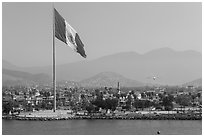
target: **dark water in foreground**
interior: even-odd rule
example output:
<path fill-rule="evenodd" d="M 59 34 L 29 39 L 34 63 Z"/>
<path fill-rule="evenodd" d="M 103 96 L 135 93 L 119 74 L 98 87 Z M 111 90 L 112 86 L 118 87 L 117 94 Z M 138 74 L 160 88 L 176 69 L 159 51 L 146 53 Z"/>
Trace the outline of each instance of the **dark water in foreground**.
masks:
<path fill-rule="evenodd" d="M 127 120 L 76 120 L 54 121 L 28 121 L 8 120 L 2 120 L 2 134 L 5 135 L 155 135 L 158 130 L 163 134 L 170 135 L 172 134 L 177 135 L 202 135 L 202 121 L 200 120 L 193 121 L 189 120 L 185 121 L 179 120 Z"/>

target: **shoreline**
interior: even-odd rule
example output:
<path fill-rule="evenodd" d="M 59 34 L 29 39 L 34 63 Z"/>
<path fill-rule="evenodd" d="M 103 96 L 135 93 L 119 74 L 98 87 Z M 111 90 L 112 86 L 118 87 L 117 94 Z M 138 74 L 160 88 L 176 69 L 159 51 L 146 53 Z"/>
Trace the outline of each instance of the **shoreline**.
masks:
<path fill-rule="evenodd" d="M 2 119 L 13 120 L 20 120 L 37 121 L 44 121 L 61 120 L 81 120 L 85 119 L 94 120 L 98 119 L 101 120 L 202 120 L 202 116 L 196 116 L 180 115 L 181 116 L 170 115 L 152 116 L 143 115 L 141 116 L 131 116 L 133 117 L 127 116 L 81 116 L 63 117 L 30 117 L 8 116 L 2 116 Z"/>

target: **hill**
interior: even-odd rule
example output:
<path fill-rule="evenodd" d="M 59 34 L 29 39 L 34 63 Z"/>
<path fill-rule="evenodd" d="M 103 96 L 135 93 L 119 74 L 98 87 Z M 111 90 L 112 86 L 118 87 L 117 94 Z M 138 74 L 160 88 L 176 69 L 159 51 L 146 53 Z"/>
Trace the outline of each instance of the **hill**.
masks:
<path fill-rule="evenodd" d="M 201 78 L 194 80 L 186 83 L 181 86 L 186 86 L 184 87 L 188 86 L 191 86 L 198 87 L 202 86 L 202 78 Z"/>
<path fill-rule="evenodd" d="M 78 83 L 84 87 L 106 87 L 104 86 L 111 87 L 117 87 L 117 83 L 120 82 L 120 86 L 123 87 L 135 87 L 142 86 L 146 85 L 141 82 L 139 82 L 135 80 L 128 79 L 119 74 L 112 72 L 102 72 L 94 76 L 87 79 L 83 80 Z"/>
<path fill-rule="evenodd" d="M 15 70 L 20 70 L 20 68 L 19 67 L 14 65 L 7 61 L 3 59 L 2 62 L 2 66 L 4 69 Z"/>
<path fill-rule="evenodd" d="M 42 73 L 38 74 L 32 74 L 25 72 L 12 70 L 6 69 L 2 69 L 2 84 L 5 85 L 25 85 L 36 84 L 34 83 L 38 84 L 42 84 L 49 83 L 51 82 L 51 78 L 47 75 Z"/>

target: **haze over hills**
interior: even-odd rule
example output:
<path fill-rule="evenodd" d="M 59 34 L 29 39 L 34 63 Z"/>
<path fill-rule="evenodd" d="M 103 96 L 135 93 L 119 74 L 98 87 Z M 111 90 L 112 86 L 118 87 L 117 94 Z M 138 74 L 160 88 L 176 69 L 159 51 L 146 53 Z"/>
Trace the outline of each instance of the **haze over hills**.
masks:
<path fill-rule="evenodd" d="M 112 55 L 102 57 L 94 60 L 88 61 L 87 60 L 78 62 L 61 65 L 57 65 L 57 80 L 64 80 L 81 81 L 85 79 L 89 78 L 102 72 L 114 72 L 119 74 L 129 79 L 140 81 L 144 83 L 155 83 L 167 85 L 180 85 L 187 82 L 202 77 L 202 54 L 198 52 L 189 50 L 187 51 L 177 51 L 167 48 L 162 48 L 160 49 L 156 49 L 144 54 L 140 54 L 133 52 L 129 52 L 119 53 Z M 41 67 L 23 68 L 20 70 L 34 74 L 39 73 L 43 73 L 47 74 L 51 76 L 52 72 L 52 66 L 47 66 L 45 67 Z M 159 77 L 155 81 L 151 79 L 146 78 L 151 76 L 155 76 Z"/>
<path fill-rule="evenodd" d="M 128 79 L 119 74 L 112 72 L 103 72 L 94 76 L 83 80 L 78 82 L 72 81 L 57 81 L 57 85 L 65 86 L 69 86 L 76 87 L 74 86 L 81 87 L 106 87 L 104 86 L 112 87 L 116 87 L 118 81 L 119 82 L 121 83 L 121 87 L 133 87 L 144 86 L 145 84 L 134 80 Z M 31 74 L 26 72 L 3 69 L 2 71 L 3 75 L 2 80 L 4 86 L 24 85 L 43 84 L 50 84 L 51 86 L 51 78 L 47 75 L 40 73 L 42 74 Z"/>
<path fill-rule="evenodd" d="M 197 87 L 202 86 L 202 78 L 200 78 L 195 80 L 182 84 L 182 86 L 192 86 Z"/>
<path fill-rule="evenodd" d="M 5 60 L 2 60 L 2 68 L 12 70 L 18 70 L 23 69 L 16 66 Z"/>
<path fill-rule="evenodd" d="M 72 87 L 78 86 L 76 87 L 89 87 L 93 88 L 100 87 L 106 87 L 104 86 L 111 87 L 115 87 L 117 86 L 117 82 L 120 82 L 120 86 L 123 87 L 139 87 L 148 85 L 151 86 L 152 84 L 147 83 L 143 83 L 138 81 L 126 78 L 123 76 L 114 72 L 104 72 L 100 73 L 91 77 L 78 82 L 74 81 L 67 81 L 63 80 L 61 81 L 57 81 L 57 85 Z M 2 82 L 3 86 L 25 85 L 42 84 L 47 84 L 51 85 L 51 77 L 47 76 L 49 75 L 41 74 L 31 74 L 26 72 L 9 70 L 7 69 L 3 69 L 2 72 L 3 73 L 2 78 Z M 182 86 L 193 86 L 197 87 L 202 86 L 202 78 L 201 78 L 193 81 L 182 84 Z"/>
<path fill-rule="evenodd" d="M 38 74 L 32 74 L 25 72 L 12 70 L 6 69 L 3 68 L 2 71 L 2 84 L 5 85 L 22 85 L 39 84 L 46 84 L 51 82 L 53 80 L 47 75 L 42 73 Z"/>
<path fill-rule="evenodd" d="M 25 85 L 27 86 L 30 85 L 34 85 L 38 84 L 43 85 L 52 85 L 52 78 L 48 75 L 43 73 L 35 74 L 27 73 L 27 72 L 11 70 L 7 69 L 3 69 L 2 72 L 2 85 L 5 86 Z M 71 81 L 57 81 L 57 85 L 64 86 L 79 87 L 81 86 L 79 82 Z"/>
<path fill-rule="evenodd" d="M 83 80 L 78 83 L 84 87 L 106 87 L 104 86 L 111 87 L 115 87 L 117 86 L 117 82 L 120 82 L 120 86 L 123 87 L 133 87 L 144 86 L 145 84 L 141 82 L 134 80 L 128 79 L 119 74 L 112 72 L 102 72 L 90 78 L 86 79 Z"/>

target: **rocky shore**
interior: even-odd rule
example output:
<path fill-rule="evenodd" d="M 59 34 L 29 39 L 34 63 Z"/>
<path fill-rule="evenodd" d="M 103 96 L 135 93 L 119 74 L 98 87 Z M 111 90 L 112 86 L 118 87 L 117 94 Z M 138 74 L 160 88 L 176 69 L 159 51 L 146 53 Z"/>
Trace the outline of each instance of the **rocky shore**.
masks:
<path fill-rule="evenodd" d="M 198 115 L 166 115 L 154 116 L 142 115 L 140 116 L 131 116 L 133 117 L 127 116 L 81 116 L 63 117 L 31 117 L 13 116 L 4 116 L 1 118 L 5 119 L 20 120 L 26 120 L 39 121 L 43 121 L 60 120 L 74 120 L 91 119 L 99 119 L 103 120 L 104 119 L 109 120 L 107 119 L 118 120 L 202 120 L 202 116 Z"/>

